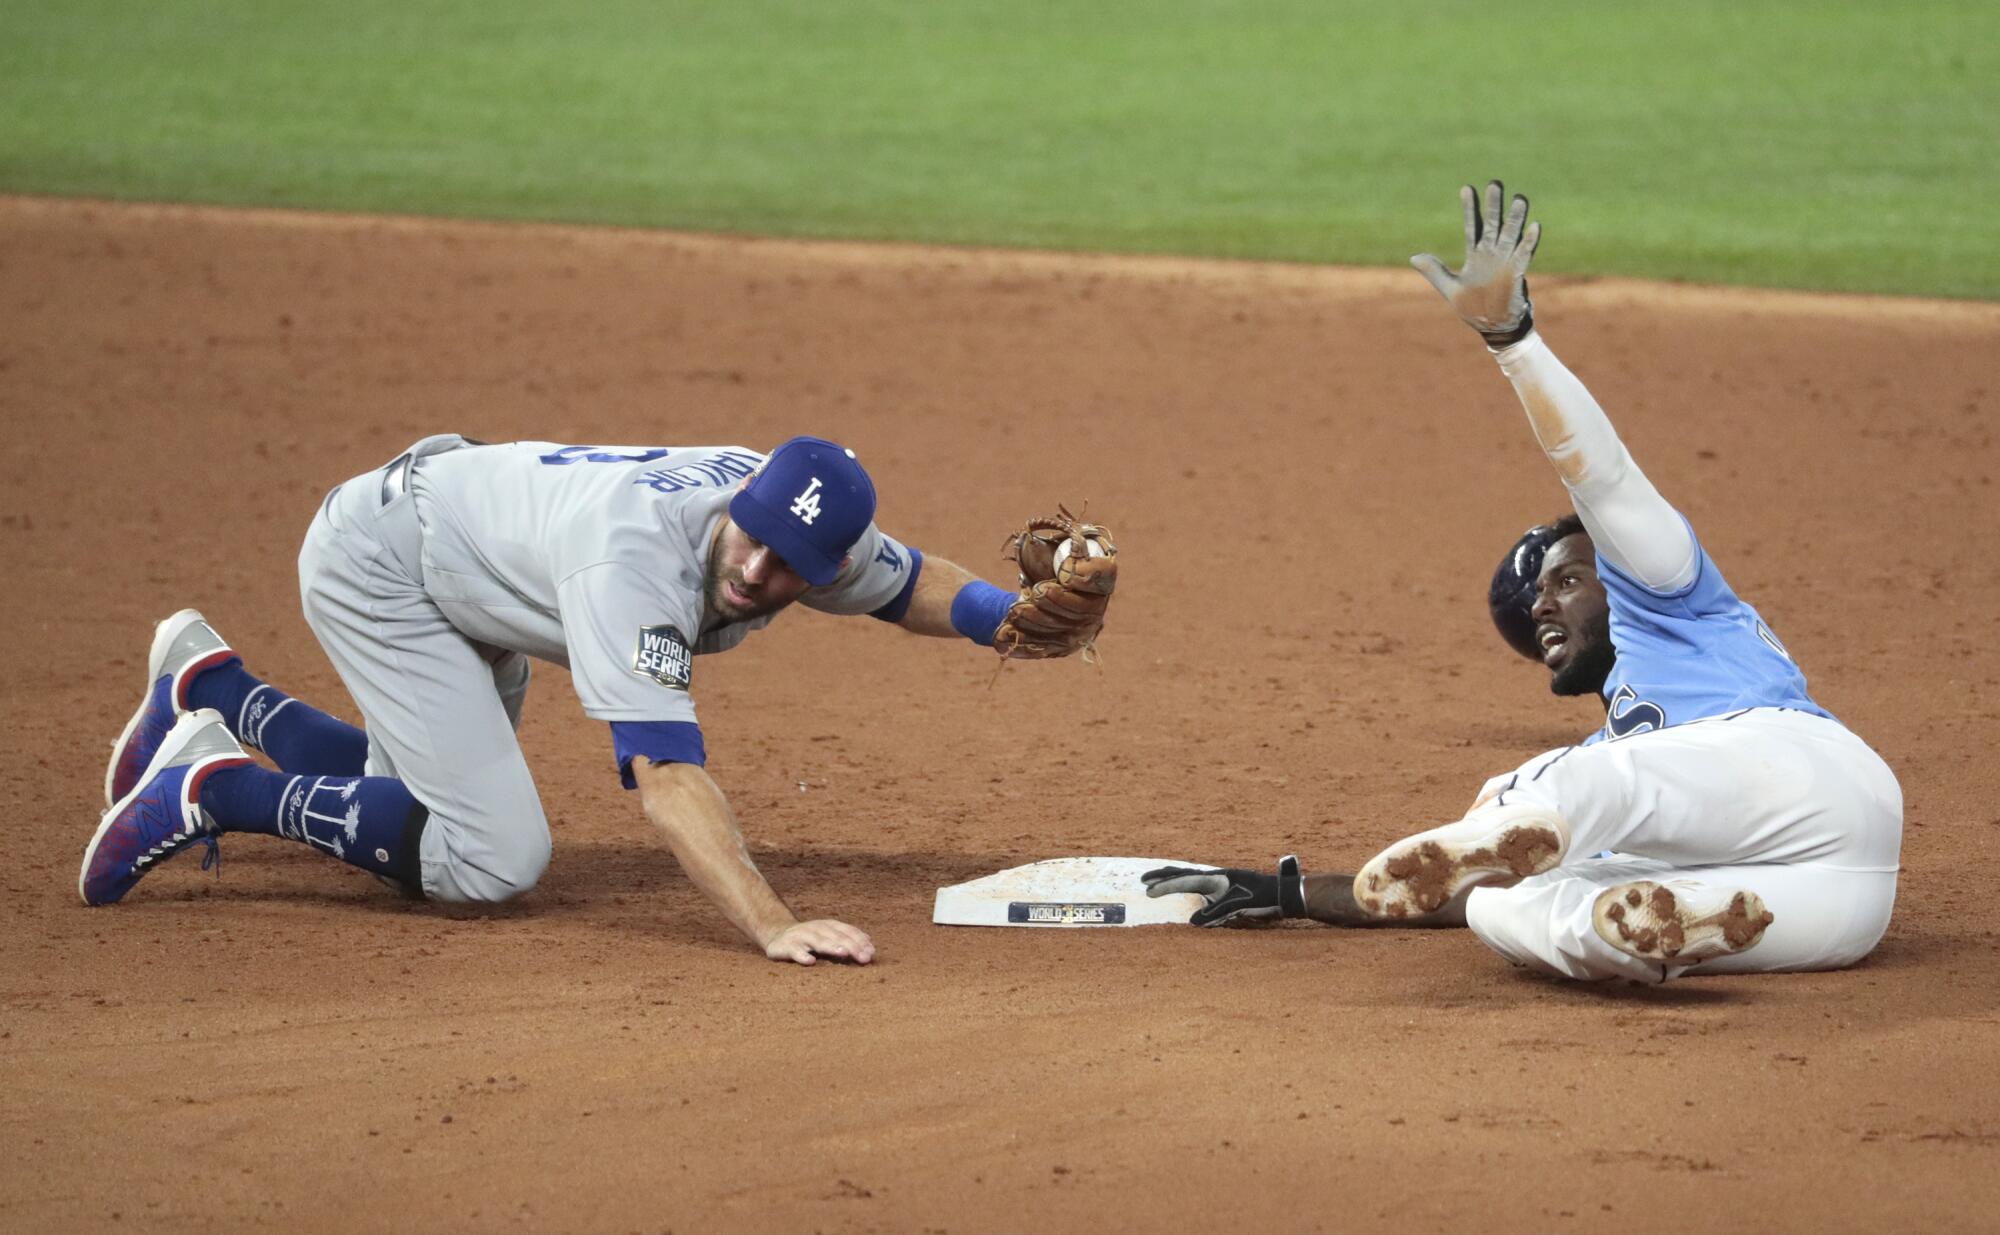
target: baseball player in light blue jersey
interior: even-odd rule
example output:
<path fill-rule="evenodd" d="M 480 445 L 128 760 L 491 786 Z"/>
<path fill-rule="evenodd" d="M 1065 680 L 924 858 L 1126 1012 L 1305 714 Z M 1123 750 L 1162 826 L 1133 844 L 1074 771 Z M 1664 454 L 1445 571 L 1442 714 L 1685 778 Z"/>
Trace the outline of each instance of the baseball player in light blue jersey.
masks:
<path fill-rule="evenodd" d="M 1567 489 L 1576 514 L 1529 532 L 1503 562 L 1491 596 L 1496 624 L 1516 649 L 1544 663 L 1556 695 L 1600 695 L 1605 724 L 1579 744 L 1547 752 L 1485 783 L 1465 818 L 1397 841 L 1349 876 L 1301 876 L 1296 858 L 1283 859 L 1276 874 L 1167 868 L 1144 876 L 1153 894 L 1196 890 L 1208 899 L 1196 922 L 1305 915 L 1336 924 L 1465 925 L 1510 962 L 1573 978 L 1657 982 L 1684 973 L 1834 969 L 1860 961 L 1884 935 L 1894 903 L 1902 827 L 1901 788 L 1881 757 L 1810 697 L 1804 676 L 1757 611 L 1736 596 L 1690 526 L 1640 471 L 1594 398 L 1536 334 L 1525 274 L 1541 233 L 1518 195 L 1502 217 L 1505 193 L 1497 180 L 1486 187 L 1484 212 L 1472 187 L 1463 189 L 1467 260 L 1456 274 L 1430 254 L 1412 260 L 1468 324 L 1481 333 L 1524 405 L 1537 438 Z"/>
<path fill-rule="evenodd" d="M 160 623 L 150 652 L 146 693 L 115 746 L 105 782 L 108 808 L 86 850 L 78 887 L 87 904 L 116 902 L 163 859 L 224 832 L 260 832 L 303 843 L 424 897 L 457 902 L 502 902 L 534 887 L 550 859 L 549 824 L 515 734 L 534 658 L 568 666 L 585 714 L 608 723 L 617 769 L 692 880 L 769 958 L 811 965 L 818 955 L 868 963 L 875 951 L 867 934 L 838 920 L 798 920 L 754 867 L 725 796 L 705 771 L 706 747 L 691 693 L 697 656 L 729 650 L 795 600 L 831 614 L 866 614 L 923 635 L 961 635 L 991 647 L 1019 597 L 887 536 L 875 526 L 876 489 L 853 452 L 821 438 L 795 437 L 767 456 L 740 446 L 631 448 L 528 442 L 485 444 L 448 434 L 424 439 L 386 465 L 339 486 L 321 503 L 298 559 L 304 614 L 366 719 L 355 728 L 261 681 L 194 609 Z M 1059 637 L 1018 654 L 1053 655 L 1078 649 Z M 262 751 L 280 770 L 261 768 L 248 752 Z"/>

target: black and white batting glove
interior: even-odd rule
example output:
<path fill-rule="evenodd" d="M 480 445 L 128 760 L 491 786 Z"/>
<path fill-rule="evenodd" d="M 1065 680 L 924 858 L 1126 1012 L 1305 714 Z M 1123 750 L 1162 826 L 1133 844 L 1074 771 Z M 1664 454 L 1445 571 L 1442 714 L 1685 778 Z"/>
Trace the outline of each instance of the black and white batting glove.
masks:
<path fill-rule="evenodd" d="M 1526 223 L 1530 204 L 1525 196 L 1516 195 L 1501 218 L 1505 194 L 1501 180 L 1493 180 L 1486 186 L 1484 216 L 1475 190 L 1469 185 L 1461 187 L 1467 253 L 1462 268 L 1453 274 L 1438 257 L 1428 253 L 1412 256 L 1411 263 L 1448 301 L 1461 318 L 1481 335 L 1495 352 L 1526 337 L 1533 328 L 1532 306 L 1525 276 L 1541 236 L 1541 223 Z"/>
<path fill-rule="evenodd" d="M 1228 923 L 1243 924 L 1286 917 L 1303 917 L 1306 911 L 1302 871 L 1297 856 L 1288 855 L 1279 860 L 1276 875 L 1240 869 L 1205 870 L 1174 866 L 1157 868 L 1140 875 L 1150 898 L 1186 892 L 1201 895 L 1207 903 L 1190 917 L 1190 925 L 1216 926 Z"/>

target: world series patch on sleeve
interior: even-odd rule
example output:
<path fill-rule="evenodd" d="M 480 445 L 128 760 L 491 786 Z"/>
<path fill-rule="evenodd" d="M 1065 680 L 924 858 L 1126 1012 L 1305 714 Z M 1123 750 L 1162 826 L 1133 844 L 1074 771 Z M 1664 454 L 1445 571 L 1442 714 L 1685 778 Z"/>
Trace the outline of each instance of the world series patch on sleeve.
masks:
<path fill-rule="evenodd" d="M 634 671 L 667 687 L 685 691 L 691 685 L 692 647 L 677 628 L 671 625 L 641 626 L 634 661 Z"/>

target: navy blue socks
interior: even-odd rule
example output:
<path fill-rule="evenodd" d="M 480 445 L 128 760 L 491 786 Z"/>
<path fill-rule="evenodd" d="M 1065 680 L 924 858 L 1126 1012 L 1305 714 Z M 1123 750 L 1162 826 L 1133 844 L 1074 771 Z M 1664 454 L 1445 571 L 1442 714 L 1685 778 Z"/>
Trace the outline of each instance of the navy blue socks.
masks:
<path fill-rule="evenodd" d="M 247 747 L 264 752 L 286 771 L 360 777 L 364 770 L 367 748 L 365 731 L 317 710 L 256 679 L 244 667 L 240 658 L 233 658 L 196 676 L 186 689 L 189 708 L 212 708 L 220 712 L 232 733 Z"/>
<path fill-rule="evenodd" d="M 293 775 L 248 765 L 211 772 L 200 788 L 200 805 L 215 822 L 219 831 L 260 833 L 300 841 L 348 863 L 415 888 L 421 886 L 416 844 L 428 815 L 400 780 L 387 777 Z"/>
<path fill-rule="evenodd" d="M 256 767 L 225 768 L 210 774 L 200 788 L 200 804 L 221 831 L 262 833 L 302 842 L 359 868 L 395 879 L 416 892 L 422 887 L 417 844 L 429 815 L 399 779 L 363 776 L 367 752 L 366 731 L 313 708 L 252 676 L 237 657 L 197 675 L 186 688 L 188 707 L 217 709 L 240 742 L 271 757 L 283 772 Z"/>

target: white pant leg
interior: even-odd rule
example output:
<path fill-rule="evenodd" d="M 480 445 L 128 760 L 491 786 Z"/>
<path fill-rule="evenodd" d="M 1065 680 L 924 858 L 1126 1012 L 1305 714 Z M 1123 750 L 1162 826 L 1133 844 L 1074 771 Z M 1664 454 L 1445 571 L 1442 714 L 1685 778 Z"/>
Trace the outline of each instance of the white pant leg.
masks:
<path fill-rule="evenodd" d="M 1886 930 L 1894 903 L 1897 876 L 1894 872 L 1856 871 L 1810 863 L 1795 865 L 1759 864 L 1680 868 L 1658 859 L 1610 857 L 1572 863 L 1507 889 L 1476 889 L 1467 902 L 1468 925 L 1482 941 L 1513 963 L 1569 978 L 1587 980 L 1620 977 L 1651 984 L 1685 973 L 1712 974 L 1839 969 L 1857 963 L 1875 947 Z M 1608 888 L 1637 879 L 1691 881 L 1716 887 L 1748 889 L 1761 897 L 1774 920 L 1759 942 L 1747 951 L 1686 966 L 1667 966 L 1634 958 L 1610 946 L 1595 931 L 1591 918 L 1598 895 Z"/>
<path fill-rule="evenodd" d="M 531 889 L 546 868 L 551 846 L 546 817 L 513 728 L 527 680 L 523 665 L 489 664 L 472 642 L 453 628 L 422 588 L 414 549 L 415 521 L 407 491 L 382 504 L 379 471 L 349 481 L 324 502 L 306 537 L 299 563 L 304 615 L 366 719 L 370 774 L 395 774 L 430 812 L 420 851 L 424 892 L 446 901 L 500 901 Z"/>
<path fill-rule="evenodd" d="M 1480 889 L 1468 900 L 1468 922 L 1481 939 L 1510 960 L 1574 978 L 1624 977 L 1653 982 L 1678 971 L 1628 957 L 1597 938 L 1589 917 L 1598 891 L 1617 882 L 1688 877 L 1758 891 L 1775 920 L 1759 945 L 1738 957 L 1705 963 L 1703 973 L 1840 967 L 1864 957 L 1884 932 L 1893 903 L 1902 829 L 1901 787 L 1878 755 L 1843 726 L 1819 716 L 1777 709 L 1756 709 L 1588 746 L 1547 752 L 1487 785 L 1500 789 L 1480 811 L 1534 803 L 1559 813 L 1571 831 L 1569 858 L 1562 868 L 1507 889 Z M 1605 849 L 1616 851 L 1614 860 L 1591 858 Z"/>
<path fill-rule="evenodd" d="M 1596 934 L 1590 916 L 1597 894 L 1606 888 L 1635 879 L 1664 879 L 1679 873 L 1668 863 L 1656 859 L 1609 857 L 1573 862 L 1507 888 L 1476 888 L 1466 902 L 1467 925 L 1480 940 L 1513 964 L 1564 977 L 1583 980 L 1622 977 L 1641 982 L 1661 981 L 1660 967 L 1614 949 Z"/>
<path fill-rule="evenodd" d="M 1495 806 L 1531 801 L 1559 812 L 1570 828 L 1572 861 L 1604 851 L 1657 858 L 1682 867 L 1754 863 L 1817 863 L 1856 871 L 1893 872 L 1899 864 L 1903 799 L 1895 777 L 1876 753 L 1844 726 L 1819 716 L 1780 709 L 1755 709 L 1592 745 L 1545 753 L 1523 765 L 1492 801 Z"/>

